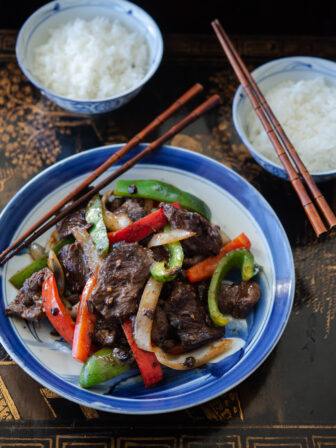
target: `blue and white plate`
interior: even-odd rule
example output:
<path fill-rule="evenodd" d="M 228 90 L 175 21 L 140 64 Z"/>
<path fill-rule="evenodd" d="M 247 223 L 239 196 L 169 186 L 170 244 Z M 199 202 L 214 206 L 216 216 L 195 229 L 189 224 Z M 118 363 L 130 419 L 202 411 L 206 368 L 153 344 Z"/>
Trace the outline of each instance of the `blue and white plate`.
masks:
<path fill-rule="evenodd" d="M 50 335 L 51 328 L 48 321 L 36 326 L 23 321 L 5 317 L 4 309 L 14 299 L 16 292 L 8 280 L 16 271 L 30 262 L 28 255 L 16 256 L 3 267 L 0 273 L 0 341 L 13 359 L 30 375 L 40 383 L 62 396 L 77 403 L 105 411 L 135 414 L 159 413 L 178 410 L 205 402 L 231 389 L 251 374 L 267 357 L 278 341 L 285 327 L 291 310 L 294 293 L 294 270 L 291 249 L 281 224 L 272 209 L 260 194 L 247 182 L 233 171 L 211 159 L 192 152 L 167 145 L 122 176 L 129 179 L 157 179 L 169 182 L 196 195 L 208 203 L 212 212 L 212 221 L 218 224 L 232 238 L 243 232 L 250 238 L 255 259 L 263 268 L 258 278 L 262 291 L 262 296 L 256 308 L 246 320 L 232 320 L 225 337 L 232 337 L 234 342 L 229 352 L 221 359 L 198 369 L 182 372 L 164 368 L 164 382 L 155 388 L 145 389 L 136 370 L 92 390 L 84 390 L 77 385 L 81 364 L 72 359 L 70 349 L 65 342 Z M 56 164 L 37 176 L 15 195 L 0 216 L 0 249 L 6 247 L 94 169 L 105 161 L 120 145 L 101 147 L 75 155 Z M 46 241 L 48 235 L 43 235 L 42 243 Z"/>

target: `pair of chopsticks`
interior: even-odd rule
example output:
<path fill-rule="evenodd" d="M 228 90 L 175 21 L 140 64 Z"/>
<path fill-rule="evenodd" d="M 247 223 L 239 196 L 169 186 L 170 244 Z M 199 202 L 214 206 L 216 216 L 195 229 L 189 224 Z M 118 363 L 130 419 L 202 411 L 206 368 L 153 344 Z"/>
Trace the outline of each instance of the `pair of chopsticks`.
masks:
<path fill-rule="evenodd" d="M 120 159 L 127 154 L 160 125 L 203 90 L 202 84 L 196 84 L 179 98 L 167 109 L 136 135 L 125 145 L 108 159 L 94 171 L 71 192 L 61 200 L 5 250 L 0 255 L 0 265 L 4 264 L 8 260 L 54 225 L 68 214 L 87 201 L 98 192 L 130 168 L 157 149 L 164 143 L 215 106 L 221 103 L 221 99 L 218 95 L 214 95 L 197 107 L 192 112 L 145 148 L 98 184 L 86 192 L 88 186 L 103 173 Z"/>
<path fill-rule="evenodd" d="M 296 151 L 280 124 L 273 113 L 265 98 L 240 57 L 231 41 L 218 20 L 217 19 L 212 22 L 212 26 L 223 49 L 236 75 L 243 87 L 273 146 L 286 172 L 293 187 L 296 192 L 307 215 L 317 236 L 318 237 L 327 231 L 326 227 L 299 176 L 301 175 L 312 197 L 318 206 L 330 229 L 336 225 L 336 217 L 305 166 Z"/>

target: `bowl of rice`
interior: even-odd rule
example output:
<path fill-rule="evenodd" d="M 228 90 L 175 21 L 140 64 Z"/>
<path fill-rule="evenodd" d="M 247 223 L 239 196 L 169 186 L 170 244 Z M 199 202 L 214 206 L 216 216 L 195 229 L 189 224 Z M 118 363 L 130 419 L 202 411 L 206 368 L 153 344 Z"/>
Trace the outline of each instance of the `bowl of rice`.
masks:
<path fill-rule="evenodd" d="M 16 44 L 16 54 L 19 65 L 26 77 L 46 96 L 61 107 L 72 112 L 85 114 L 104 113 L 123 106 L 136 96 L 144 85 L 155 73 L 161 61 L 163 52 L 163 41 L 161 33 L 156 23 L 143 9 L 132 3 L 125 0 L 60 0 L 48 3 L 40 8 L 27 19 L 19 32 Z"/>
<path fill-rule="evenodd" d="M 267 101 L 304 163 L 316 182 L 328 180 L 336 177 L 336 63 L 332 61 L 313 57 L 300 57 L 279 58 L 254 69 L 252 74 Z M 232 109 L 234 125 L 241 139 L 256 161 L 269 172 L 281 178 L 288 179 L 287 175 L 278 158 L 269 140 L 242 87 L 240 85 L 235 94 Z"/>

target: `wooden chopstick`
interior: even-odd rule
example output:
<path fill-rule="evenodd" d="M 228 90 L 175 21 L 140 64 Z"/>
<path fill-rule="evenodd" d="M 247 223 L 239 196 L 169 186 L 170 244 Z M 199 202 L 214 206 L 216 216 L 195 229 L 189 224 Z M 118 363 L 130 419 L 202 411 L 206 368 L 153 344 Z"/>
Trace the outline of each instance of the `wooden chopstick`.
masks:
<path fill-rule="evenodd" d="M 71 201 L 90 185 L 90 184 L 104 172 L 137 145 L 160 125 L 202 91 L 204 87 L 198 83 L 187 91 L 162 113 L 158 116 L 119 150 L 115 153 L 95 170 L 72 191 L 61 200 L 53 207 L 6 249 L 0 254 L 0 260 L 2 260 L 8 253 L 14 249 L 33 233 L 37 229 L 53 216 L 66 204 Z M 4 262 L 0 261 L 0 266 Z"/>
<path fill-rule="evenodd" d="M 164 143 L 197 119 L 202 115 L 217 105 L 221 103 L 220 95 L 213 95 L 196 108 L 187 116 L 171 128 L 160 137 L 154 141 L 110 175 L 108 176 L 85 194 L 69 205 L 67 207 L 37 230 L 33 231 L 21 244 L 17 246 L 0 261 L 0 265 L 2 265 L 18 252 L 28 245 L 60 220 L 69 213 L 88 200 L 95 194 L 122 174 L 144 158 L 149 155 L 157 149 Z"/>
<path fill-rule="evenodd" d="M 314 181 L 293 147 L 281 126 L 246 67 L 218 20 L 216 19 L 211 23 L 221 44 L 232 66 L 264 128 L 299 198 L 312 225 L 317 236 L 319 236 L 327 231 L 327 230 L 319 215 L 302 182 L 294 168 L 285 150 L 286 149 L 292 158 L 295 165 L 305 181 L 308 187 L 326 219 L 330 227 L 336 226 L 336 218 Z M 274 129 L 279 133 L 280 140 Z"/>
<path fill-rule="evenodd" d="M 246 67 L 225 31 L 222 27 L 218 20 L 215 20 L 215 26 L 217 26 L 230 49 L 239 64 L 241 69 L 252 87 L 261 105 L 266 112 L 275 130 L 278 134 L 282 142 L 294 163 L 296 168 L 300 173 L 327 222 L 330 227 L 334 227 L 336 224 L 336 217 L 311 175 L 302 161 L 290 140 L 283 129 L 256 83 Z"/>

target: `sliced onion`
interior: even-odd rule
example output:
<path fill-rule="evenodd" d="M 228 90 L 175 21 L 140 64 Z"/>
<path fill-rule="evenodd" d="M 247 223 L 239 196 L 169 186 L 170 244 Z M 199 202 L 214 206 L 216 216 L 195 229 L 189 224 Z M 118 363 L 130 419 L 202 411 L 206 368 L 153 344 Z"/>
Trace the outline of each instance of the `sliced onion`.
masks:
<path fill-rule="evenodd" d="M 46 252 L 45 248 L 38 243 L 34 242 L 36 243 L 32 243 L 29 249 L 29 254 L 34 261 L 45 256 L 46 256 Z"/>
<path fill-rule="evenodd" d="M 107 208 L 107 203 L 108 203 L 111 196 L 113 196 L 113 190 L 109 190 L 104 193 L 102 198 L 101 201 L 104 207 Z"/>
<path fill-rule="evenodd" d="M 91 239 L 90 235 L 86 229 L 82 227 L 72 227 L 72 233 L 76 240 L 81 246 L 83 250 L 85 257 L 87 263 L 90 271 L 93 274 L 97 273 L 100 266 L 102 262 L 102 258 L 98 254 L 95 246 L 92 239 Z"/>
<path fill-rule="evenodd" d="M 132 220 L 127 216 L 127 214 L 121 212 L 119 213 L 114 213 L 114 214 L 110 212 L 113 217 L 111 218 L 115 220 L 114 221 L 115 230 L 119 230 L 123 228 L 128 226 L 128 225 L 132 224 Z"/>
<path fill-rule="evenodd" d="M 109 210 L 106 205 L 110 196 L 112 192 L 108 191 L 103 195 L 102 202 L 103 218 L 106 226 L 109 231 L 114 231 L 119 230 L 133 223 L 131 220 L 125 213 L 119 212 L 121 213 L 114 213 Z"/>
<path fill-rule="evenodd" d="M 164 365 L 173 369 L 178 370 L 189 370 L 187 369 L 198 367 L 210 361 L 224 352 L 230 348 L 232 341 L 231 339 L 221 339 L 211 343 L 207 345 L 186 353 L 175 355 L 164 352 L 161 348 L 157 347 L 153 347 L 153 351 L 154 351 L 159 362 Z M 188 363 L 187 358 L 191 358 L 195 359 L 193 363 Z"/>
<path fill-rule="evenodd" d="M 65 277 L 63 269 L 54 251 L 50 250 L 49 252 L 47 264 L 49 268 L 54 274 L 58 291 L 60 296 L 62 296 L 64 292 L 65 288 Z"/>
<path fill-rule="evenodd" d="M 56 230 L 54 230 L 50 235 L 47 241 L 46 246 L 46 252 L 48 253 L 50 249 L 51 249 L 56 246 L 56 244 L 60 241 L 60 237 L 58 231 Z"/>
<path fill-rule="evenodd" d="M 196 233 L 194 232 L 182 229 L 174 229 L 169 231 L 165 232 L 158 233 L 153 236 L 149 242 L 148 245 L 149 249 L 151 247 L 157 246 L 164 245 L 185 239 L 195 236 Z"/>
<path fill-rule="evenodd" d="M 231 237 L 230 239 L 229 236 L 222 230 L 220 230 L 220 234 L 223 242 L 223 246 L 224 245 L 231 241 Z"/>
<path fill-rule="evenodd" d="M 151 276 L 148 280 L 142 295 L 137 314 L 135 322 L 134 338 L 137 345 L 140 348 L 147 351 L 152 351 L 151 336 L 152 327 L 157 303 L 162 289 L 163 283 L 158 281 Z"/>
<path fill-rule="evenodd" d="M 75 303 L 77 304 L 72 305 L 67 299 L 63 299 L 63 302 L 69 314 L 75 322 L 76 320 L 77 314 L 78 312 L 79 302 Z"/>

